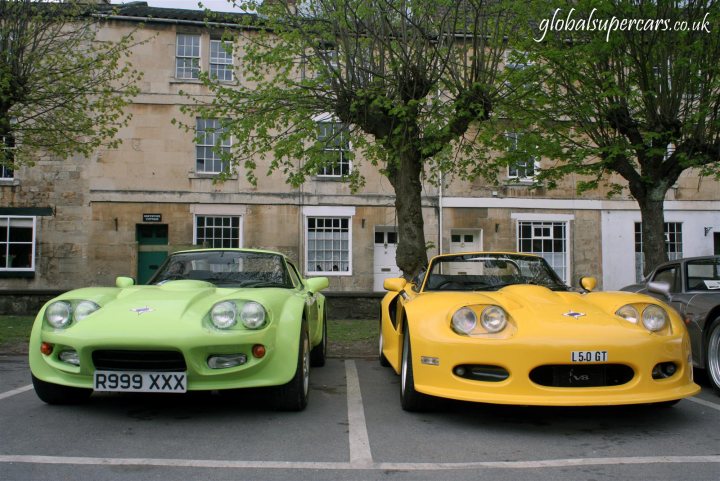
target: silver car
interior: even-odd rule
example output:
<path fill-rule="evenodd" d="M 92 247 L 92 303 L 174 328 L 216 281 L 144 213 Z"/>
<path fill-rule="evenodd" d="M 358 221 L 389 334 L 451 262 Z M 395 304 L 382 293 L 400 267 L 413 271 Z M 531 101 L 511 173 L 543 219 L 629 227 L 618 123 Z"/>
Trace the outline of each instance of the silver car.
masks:
<path fill-rule="evenodd" d="M 623 291 L 642 292 L 663 300 L 677 310 L 685 321 L 691 340 L 694 366 L 705 369 L 709 379 L 717 393 L 720 394 L 720 256 L 707 256 L 674 260 L 658 265 L 641 283 L 623 287 Z"/>

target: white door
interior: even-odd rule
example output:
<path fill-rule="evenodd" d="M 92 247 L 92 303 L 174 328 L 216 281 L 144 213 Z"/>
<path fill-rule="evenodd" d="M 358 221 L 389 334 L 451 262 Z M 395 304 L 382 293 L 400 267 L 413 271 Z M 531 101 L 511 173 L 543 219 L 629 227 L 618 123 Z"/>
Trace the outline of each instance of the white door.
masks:
<path fill-rule="evenodd" d="M 482 250 L 482 230 L 451 229 L 450 236 L 450 253 L 469 252 L 477 252 Z M 460 275 L 483 274 L 477 270 L 482 267 L 478 264 L 475 268 L 468 271 L 468 265 L 461 268 L 455 268 L 450 264 L 447 274 L 456 275 Z"/>
<path fill-rule="evenodd" d="M 375 231 L 374 254 L 374 291 L 384 291 L 383 283 L 386 278 L 399 277 L 403 274 L 396 264 L 396 256 L 398 237 L 395 227 L 386 227 L 376 226 Z"/>

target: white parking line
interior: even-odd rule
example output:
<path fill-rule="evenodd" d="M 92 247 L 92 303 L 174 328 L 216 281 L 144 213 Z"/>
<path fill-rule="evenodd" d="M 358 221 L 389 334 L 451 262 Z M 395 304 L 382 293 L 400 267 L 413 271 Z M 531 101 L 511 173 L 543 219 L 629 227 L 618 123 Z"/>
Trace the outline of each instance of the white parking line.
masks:
<path fill-rule="evenodd" d="M 32 389 L 32 385 L 27 385 L 16 389 L 2 393 L 0 393 L 0 400 L 1 400 L 20 394 L 29 390 Z"/>
<path fill-rule="evenodd" d="M 695 463 L 720 464 L 720 455 L 694 456 L 621 457 L 609 458 L 593 458 L 559 459 L 528 461 L 496 461 L 457 463 L 372 463 L 365 465 L 347 462 L 295 462 L 261 461 L 204 460 L 144 458 L 108 458 L 14 455 L 0 455 L 0 463 L 17 463 L 69 465 L 118 466 L 138 466 L 235 469 L 298 469 L 321 470 L 373 470 L 396 471 L 448 470 L 497 469 L 501 470 L 555 468 L 586 466 L 659 464 L 680 464 Z"/>
<path fill-rule="evenodd" d="M 686 398 L 686 400 L 691 401 L 716 410 L 720 411 L 720 404 L 714 403 L 700 398 L 694 397 L 689 397 L 691 398 Z"/>
<path fill-rule="evenodd" d="M 373 461 L 369 443 L 369 438 L 366 424 L 357 368 L 353 360 L 345 360 L 347 393 L 348 418 L 349 428 L 349 441 L 350 461 L 351 465 L 360 467 L 372 465 Z"/>

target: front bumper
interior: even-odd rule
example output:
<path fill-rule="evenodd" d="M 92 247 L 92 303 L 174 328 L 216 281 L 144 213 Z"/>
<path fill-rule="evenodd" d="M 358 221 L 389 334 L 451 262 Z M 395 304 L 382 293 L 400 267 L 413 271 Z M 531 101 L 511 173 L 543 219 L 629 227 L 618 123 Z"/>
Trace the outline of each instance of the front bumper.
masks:
<path fill-rule="evenodd" d="M 170 351 L 180 353 L 184 360 L 188 391 L 230 389 L 281 385 L 287 383 L 294 376 L 297 365 L 298 341 L 296 336 L 281 333 L 274 325 L 258 331 L 213 332 L 203 329 L 181 335 L 175 333 L 158 338 L 145 335 L 116 335 L 103 339 L 82 339 L 60 331 L 34 330 L 30 340 L 29 353 L 30 367 L 34 376 L 46 382 L 81 388 L 92 388 L 94 371 L 93 352 L 100 350 L 125 351 Z M 246 354 L 247 360 L 244 364 L 230 368 L 210 369 L 207 360 L 211 355 Z M 80 365 L 76 366 L 59 359 L 59 353 L 72 349 L 78 353 Z M 266 354 L 261 358 L 253 357 L 252 348 L 256 343 L 265 346 Z M 47 356 L 39 351 L 42 342 L 53 344 L 53 352 Z"/>
<path fill-rule="evenodd" d="M 580 342 L 554 338 L 471 339 L 455 335 L 447 336 L 440 341 L 419 335 L 417 329 L 411 335 L 415 389 L 428 395 L 466 401 L 520 405 L 571 406 L 614 405 L 650 403 L 678 400 L 698 393 L 701 388 L 692 382 L 692 367 L 688 364 L 689 344 L 686 336 L 637 336 L 609 341 Z M 584 366 L 603 363 L 571 363 L 571 351 L 608 351 L 608 363 L 627 366 L 633 371 L 630 379 L 622 384 L 587 387 L 563 387 L 538 384 L 531 379 L 531 372 L 540 366 Z M 497 381 L 482 381 L 460 377 L 453 372 L 456 367 L 469 365 L 499 366 L 508 372 L 508 378 Z M 664 379 L 653 379 L 652 371 L 657 364 L 671 362 L 677 366 L 676 373 Z"/>

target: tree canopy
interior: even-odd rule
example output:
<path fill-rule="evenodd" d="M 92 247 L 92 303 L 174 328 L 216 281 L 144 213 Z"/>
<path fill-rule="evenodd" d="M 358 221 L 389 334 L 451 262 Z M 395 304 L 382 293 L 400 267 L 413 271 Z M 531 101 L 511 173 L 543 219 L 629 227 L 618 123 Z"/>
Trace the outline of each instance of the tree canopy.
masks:
<path fill-rule="evenodd" d="M 583 174 L 585 179 L 579 186 L 582 191 L 606 184 L 614 194 L 626 186 L 641 210 L 643 250 L 646 270 L 667 259 L 665 247 L 663 200 L 684 171 L 691 169 L 699 175 L 717 176 L 720 169 L 720 35 L 717 31 L 720 20 L 720 3 L 711 1 L 628 1 L 568 0 L 550 5 L 542 1 L 530 2 L 517 12 L 528 28 L 515 47 L 522 57 L 522 68 L 514 69 L 510 82 L 513 88 L 512 102 L 503 106 L 505 122 L 524 134 L 519 151 L 548 159 L 535 179 L 551 187 L 562 177 L 572 172 Z M 619 184 L 617 175 L 625 181 Z"/>
<path fill-rule="evenodd" d="M 472 126 L 489 119 L 504 87 L 500 66 L 507 43 L 516 28 L 503 0 L 316 0 L 305 2 L 277 0 L 257 6 L 259 15 L 252 18 L 246 28 L 228 34 L 228 39 L 242 37 L 233 47 L 242 51 L 238 85 L 228 85 L 206 74 L 204 80 L 214 95 L 210 101 L 200 97 L 187 111 L 205 117 L 223 119 L 223 135 L 234 137 L 234 150 L 224 153 L 228 162 L 245 170 L 253 181 L 258 159 L 267 159 L 269 172 L 282 171 L 294 186 L 339 161 L 327 152 L 340 135 L 347 136 L 352 149 L 353 168 L 344 176 L 355 189 L 363 185 L 360 162 L 368 162 L 386 176 L 395 191 L 399 239 L 396 263 L 410 277 L 427 263 L 421 200 L 423 181 L 436 179 L 441 172 L 469 176 L 478 175 L 478 159 L 486 155 Z M 341 124 L 333 135 L 318 136 L 318 124 L 323 119 Z"/>
<path fill-rule="evenodd" d="M 4 148 L 0 149 L 0 164 L 14 168 L 24 164 L 30 164 L 39 153 L 47 153 L 64 158 L 76 153 L 87 155 L 103 144 L 112 146 L 119 142 L 113 138 L 120 127 L 127 124 L 130 117 L 125 108 L 137 91 L 135 84 L 141 76 L 126 60 L 134 44 L 133 34 L 126 35 L 116 41 L 99 41 L 97 34 L 107 10 L 98 10 L 97 6 L 73 0 L 60 3 L 25 0 L 0 0 L 0 136 Z"/>

